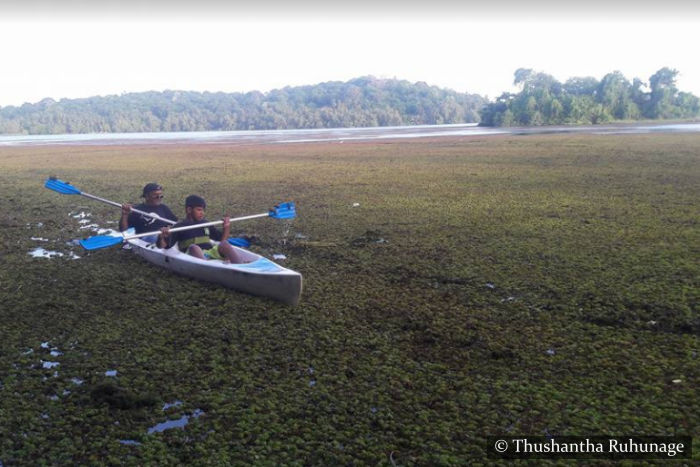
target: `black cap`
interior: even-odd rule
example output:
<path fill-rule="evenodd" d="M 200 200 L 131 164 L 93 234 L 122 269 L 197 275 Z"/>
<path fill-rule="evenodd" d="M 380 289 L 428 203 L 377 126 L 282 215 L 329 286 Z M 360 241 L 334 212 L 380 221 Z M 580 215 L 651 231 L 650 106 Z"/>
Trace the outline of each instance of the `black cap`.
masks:
<path fill-rule="evenodd" d="M 154 182 L 152 182 L 144 186 L 142 194 L 142 197 L 146 197 L 147 194 L 153 191 L 162 190 L 162 186 Z"/>
<path fill-rule="evenodd" d="M 186 198 L 185 202 L 185 206 L 188 207 L 197 207 L 202 206 L 200 207 L 206 208 L 206 204 L 205 200 L 201 197 L 196 195 L 191 195 Z"/>

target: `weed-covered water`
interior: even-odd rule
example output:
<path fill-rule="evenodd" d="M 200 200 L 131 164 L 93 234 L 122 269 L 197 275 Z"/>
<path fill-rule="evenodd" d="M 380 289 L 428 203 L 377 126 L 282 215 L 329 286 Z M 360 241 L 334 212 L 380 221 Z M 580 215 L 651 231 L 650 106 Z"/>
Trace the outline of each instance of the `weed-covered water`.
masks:
<path fill-rule="evenodd" d="M 416 465 L 488 464 L 486 440 L 490 435 L 690 435 L 698 442 L 698 357 L 700 138 L 697 134 L 563 135 L 502 136 L 278 145 L 62 146 L 0 147 L 0 193 L 7 207 L 0 217 L 0 458 L 2 465 L 48 464 L 201 465 L 209 464 Z M 50 174 L 71 182 L 85 191 L 121 202 L 138 202 L 142 185 L 155 180 L 164 186 L 164 201 L 181 217 L 184 197 L 193 193 L 206 197 L 208 219 L 259 213 L 282 199 L 297 202 L 297 218 L 287 225 L 263 219 L 234 224 L 231 235 L 252 238 L 252 250 L 303 273 L 305 288 L 300 305 L 292 307 L 167 273 L 119 247 L 86 253 L 74 241 L 96 233 L 92 228 L 115 228 L 120 210 L 77 196 L 61 195 L 42 187 Z M 37 248 L 64 254 L 36 258 L 28 253 Z"/>

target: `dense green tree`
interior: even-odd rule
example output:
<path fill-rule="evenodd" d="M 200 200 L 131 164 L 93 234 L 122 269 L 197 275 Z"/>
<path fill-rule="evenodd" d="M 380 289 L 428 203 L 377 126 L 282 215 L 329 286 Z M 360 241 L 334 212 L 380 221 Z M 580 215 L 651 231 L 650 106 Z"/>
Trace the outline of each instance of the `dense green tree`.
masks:
<path fill-rule="evenodd" d="M 599 85 L 595 96 L 597 101 L 607 109 L 614 119 L 627 119 L 631 117 L 630 113 L 634 113 L 631 109 L 629 105 L 631 101 L 630 90 L 631 85 L 627 79 L 619 71 L 615 71 L 604 76 Z"/>
<path fill-rule="evenodd" d="M 675 85 L 675 82 L 678 71 L 667 67 L 664 67 L 651 76 L 649 81 L 651 90 L 648 112 L 650 118 L 673 118 L 677 112 L 674 111 L 674 99 L 678 91 Z"/>
<path fill-rule="evenodd" d="M 641 113 L 644 114 L 649 104 L 649 93 L 645 92 L 644 88 L 646 88 L 646 83 L 638 78 L 634 78 L 632 84 L 630 88 L 630 97 Z"/>
<path fill-rule="evenodd" d="M 508 107 L 514 96 L 512 93 L 504 93 L 492 103 L 490 103 L 483 108 L 481 112 L 481 119 L 480 124 L 483 126 L 512 126 L 514 121 L 513 111 Z M 506 117 L 506 113 L 509 115 Z"/>
<path fill-rule="evenodd" d="M 456 123 L 479 122 L 479 112 L 486 102 L 483 97 L 401 80 L 378 79 L 368 75 L 345 82 L 329 82 L 311 86 L 289 87 L 268 92 L 222 93 L 176 91 L 129 93 L 118 96 L 95 97 L 83 99 L 64 99 L 58 102 L 46 99 L 38 103 L 0 108 L 0 133 L 11 134 L 117 132 L 286 129 Z"/>
<path fill-rule="evenodd" d="M 680 92 L 676 98 L 675 108 L 680 110 L 677 116 L 681 118 L 691 118 L 700 115 L 700 98 L 689 93 L 684 92 Z"/>
<path fill-rule="evenodd" d="M 501 126 L 567 124 L 597 124 L 620 120 L 634 120 L 642 118 L 692 118 L 700 115 L 700 99 L 688 93 L 679 93 L 675 85 L 677 70 L 662 68 L 650 78 L 650 89 L 647 93 L 645 83 L 636 77 L 631 84 L 618 70 L 605 75 L 600 82 L 590 77 L 568 79 L 563 85 L 550 75 L 519 67 L 514 74 L 514 84 L 522 88 L 518 94 L 503 94 L 495 102 L 489 103 L 480 112 L 482 125 Z"/>
<path fill-rule="evenodd" d="M 573 77 L 566 81 L 563 86 L 564 92 L 570 95 L 579 96 L 584 95 L 593 96 L 598 88 L 599 84 L 598 80 L 592 77 Z"/>

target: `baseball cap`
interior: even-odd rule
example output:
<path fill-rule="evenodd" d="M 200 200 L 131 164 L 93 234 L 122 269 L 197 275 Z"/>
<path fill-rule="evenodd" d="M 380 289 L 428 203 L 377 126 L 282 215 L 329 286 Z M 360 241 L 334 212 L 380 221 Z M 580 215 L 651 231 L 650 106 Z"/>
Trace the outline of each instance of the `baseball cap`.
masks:
<path fill-rule="evenodd" d="M 197 207 L 202 206 L 200 207 L 206 208 L 206 204 L 205 200 L 201 197 L 196 195 L 191 195 L 186 198 L 185 202 L 185 206 L 188 207 Z"/>
<path fill-rule="evenodd" d="M 154 182 L 153 182 L 146 184 L 143 189 L 142 196 L 142 197 L 146 197 L 147 194 L 153 191 L 162 190 L 162 186 Z"/>

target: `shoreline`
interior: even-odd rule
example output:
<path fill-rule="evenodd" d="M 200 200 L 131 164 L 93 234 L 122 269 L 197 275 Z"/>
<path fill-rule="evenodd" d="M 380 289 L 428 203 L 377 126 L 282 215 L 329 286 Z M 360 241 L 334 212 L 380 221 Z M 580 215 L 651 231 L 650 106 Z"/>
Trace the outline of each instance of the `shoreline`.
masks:
<path fill-rule="evenodd" d="M 375 142 L 397 140 L 475 136 L 561 134 L 610 134 L 685 133 L 700 132 L 700 121 L 686 122 L 620 123 L 608 125 L 517 127 L 500 128 L 480 127 L 474 124 L 427 125 L 419 126 L 323 129 L 285 130 L 266 130 L 221 132 L 209 131 L 202 132 L 118 133 L 47 135 L 26 135 L 0 136 L 0 147 L 51 146 L 73 145 L 78 146 L 123 146 L 203 144 L 208 145 L 233 144 L 235 145 L 305 143 L 325 142 L 346 143 L 366 141 Z"/>

